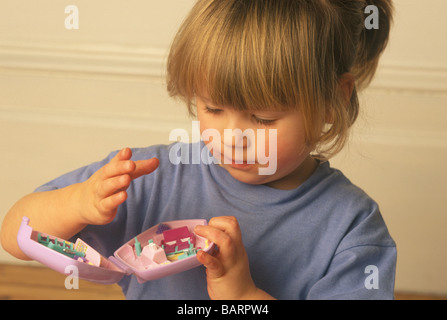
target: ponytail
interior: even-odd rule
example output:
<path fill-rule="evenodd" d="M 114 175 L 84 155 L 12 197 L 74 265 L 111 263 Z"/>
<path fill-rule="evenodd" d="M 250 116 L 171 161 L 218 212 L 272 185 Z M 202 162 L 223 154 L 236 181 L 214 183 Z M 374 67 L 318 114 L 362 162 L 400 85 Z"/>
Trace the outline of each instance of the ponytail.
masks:
<path fill-rule="evenodd" d="M 365 3 L 364 10 L 371 5 L 378 9 L 378 21 L 377 28 L 369 28 L 365 25 L 362 29 L 357 49 L 356 57 L 351 71 L 355 76 L 357 84 L 357 89 L 360 90 L 368 86 L 372 79 L 377 68 L 380 57 L 388 43 L 389 35 L 393 18 L 393 6 L 391 0 L 366 0 Z M 364 15 L 364 21 L 366 21 L 370 13 L 366 12 Z"/>

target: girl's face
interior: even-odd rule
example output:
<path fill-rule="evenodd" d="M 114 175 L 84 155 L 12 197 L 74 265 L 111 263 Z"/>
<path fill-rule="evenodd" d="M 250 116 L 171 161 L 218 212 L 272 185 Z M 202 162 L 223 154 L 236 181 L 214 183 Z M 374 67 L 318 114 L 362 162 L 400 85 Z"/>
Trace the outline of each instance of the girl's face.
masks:
<path fill-rule="evenodd" d="M 214 158 L 220 160 L 220 165 L 226 169 L 235 179 L 248 184 L 265 184 L 278 189 L 293 189 L 300 185 L 312 174 L 316 167 L 316 161 L 310 157 L 311 147 L 305 143 L 302 115 L 297 111 L 237 111 L 230 106 L 215 106 L 207 97 L 196 97 L 197 111 L 197 116 L 200 123 L 200 130 L 203 139 Z M 220 141 L 208 141 L 206 132 L 219 132 Z M 228 130 L 234 132 L 250 132 L 254 134 L 235 135 L 228 139 Z M 269 174 L 259 174 L 263 170 Z M 224 137 L 227 130 L 227 138 Z"/>

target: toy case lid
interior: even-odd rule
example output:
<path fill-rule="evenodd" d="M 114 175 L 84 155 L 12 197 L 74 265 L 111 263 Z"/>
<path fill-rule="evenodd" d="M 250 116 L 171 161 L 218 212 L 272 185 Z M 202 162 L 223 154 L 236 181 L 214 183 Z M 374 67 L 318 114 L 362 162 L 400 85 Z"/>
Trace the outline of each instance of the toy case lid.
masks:
<path fill-rule="evenodd" d="M 17 236 L 18 246 L 27 256 L 49 267 L 54 270 L 67 275 L 71 274 L 73 266 L 77 267 L 79 279 L 106 284 L 111 284 L 120 281 L 124 275 L 135 274 L 140 283 L 160 278 L 191 269 L 200 265 L 196 255 L 198 250 L 209 252 L 214 249 L 214 244 L 206 239 L 193 233 L 195 225 L 207 225 L 207 221 L 203 219 L 180 220 L 161 223 L 150 228 L 127 242 L 113 253 L 115 254 L 107 259 L 81 239 L 77 239 L 75 243 L 33 230 L 29 224 L 30 218 L 24 217 Z"/>

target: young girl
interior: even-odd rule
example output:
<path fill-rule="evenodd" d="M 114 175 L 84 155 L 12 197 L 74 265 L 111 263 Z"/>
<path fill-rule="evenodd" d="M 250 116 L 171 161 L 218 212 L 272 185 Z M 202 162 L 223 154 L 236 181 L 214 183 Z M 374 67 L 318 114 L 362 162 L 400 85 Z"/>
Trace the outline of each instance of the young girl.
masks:
<path fill-rule="evenodd" d="M 396 249 L 375 202 L 326 161 L 342 148 L 358 112 L 357 89 L 365 87 L 373 76 L 380 56 L 387 43 L 392 13 L 391 0 L 199 0 L 183 24 L 173 43 L 168 63 L 168 89 L 170 94 L 184 100 L 192 114 L 197 116 L 202 134 L 213 129 L 223 140 L 204 138 L 199 148 L 207 146 L 216 161 L 206 164 L 173 163 L 170 159 L 171 150 L 184 150 L 185 144 L 163 145 L 131 150 L 127 148 L 112 154 L 104 160 L 74 171 L 46 184 L 16 203 L 5 218 L 1 234 L 3 247 L 19 259 L 27 258 L 20 250 L 15 239 L 23 215 L 28 216 L 36 230 L 67 239 L 76 235 L 107 256 L 131 238 L 157 223 L 178 219 L 205 218 L 210 223 L 194 231 L 217 244 L 219 250 L 212 255 L 200 251 L 197 258 L 205 266 L 140 285 L 134 277 L 125 277 L 120 283 L 128 299 L 384 299 L 393 299 Z M 269 157 L 277 167 L 269 174 L 260 174 L 260 169 L 269 165 L 256 157 L 249 160 L 249 149 L 276 150 Z M 365 9 L 369 4 L 378 9 L 379 29 L 365 29 Z M 235 135 L 225 140 L 225 130 L 263 132 L 264 136 Z M 193 150 L 198 145 L 185 145 Z"/>

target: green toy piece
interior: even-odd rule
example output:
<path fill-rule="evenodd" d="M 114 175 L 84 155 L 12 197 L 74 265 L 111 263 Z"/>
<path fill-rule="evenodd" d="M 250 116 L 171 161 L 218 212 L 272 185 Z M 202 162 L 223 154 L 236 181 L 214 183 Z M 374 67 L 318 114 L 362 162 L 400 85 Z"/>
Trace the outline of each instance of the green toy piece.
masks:
<path fill-rule="evenodd" d="M 74 244 L 70 242 L 66 241 L 60 241 L 56 238 L 55 237 L 52 241 L 49 236 L 42 236 L 41 233 L 38 233 L 38 242 L 43 245 L 53 250 L 71 258 L 80 257 L 84 258 L 85 257 L 85 253 L 74 249 Z"/>
<path fill-rule="evenodd" d="M 137 256 L 140 256 L 141 255 L 142 247 L 141 249 L 141 244 L 138 240 L 136 236 L 134 239 L 135 239 L 135 249 Z"/>

